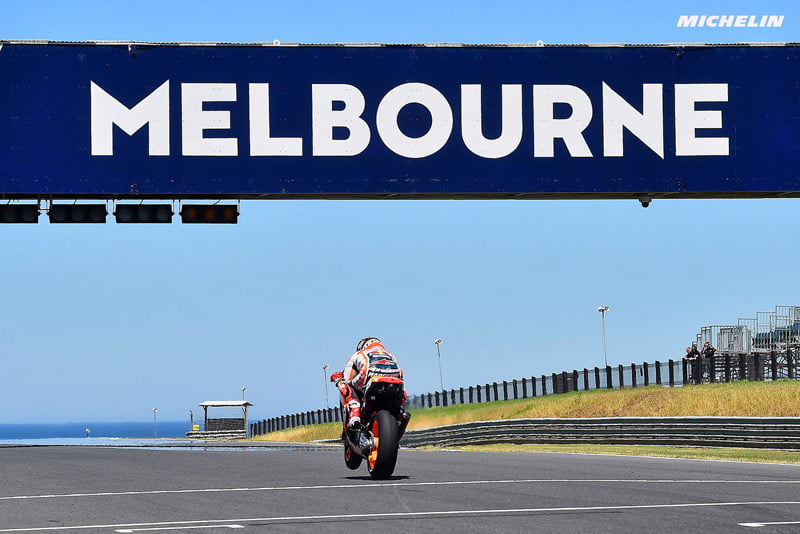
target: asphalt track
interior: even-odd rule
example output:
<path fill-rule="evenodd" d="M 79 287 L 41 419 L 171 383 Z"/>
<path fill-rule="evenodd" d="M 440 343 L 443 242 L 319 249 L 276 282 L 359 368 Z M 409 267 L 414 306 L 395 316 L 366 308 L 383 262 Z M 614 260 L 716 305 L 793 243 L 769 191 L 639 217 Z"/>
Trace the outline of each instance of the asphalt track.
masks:
<path fill-rule="evenodd" d="M 372 481 L 364 468 L 350 472 L 344 465 L 339 447 L 282 447 L 267 446 L 202 450 L 89 447 L 0 447 L 0 532 L 96 532 L 101 533 L 174 532 L 354 532 L 584 532 L 597 533 L 657 532 L 661 533 L 800 532 L 800 466 L 630 457 L 543 453 L 489 453 L 401 450 L 395 476 L 387 481 Z"/>

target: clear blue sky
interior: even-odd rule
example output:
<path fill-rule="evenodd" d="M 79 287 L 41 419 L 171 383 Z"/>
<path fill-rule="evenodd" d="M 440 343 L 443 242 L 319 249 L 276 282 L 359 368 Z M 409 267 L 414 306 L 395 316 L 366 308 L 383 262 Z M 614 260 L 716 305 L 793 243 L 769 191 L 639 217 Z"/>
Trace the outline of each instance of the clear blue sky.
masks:
<path fill-rule="evenodd" d="M 2 304 L 0 308 L 0 422 L 148 421 L 157 406 L 160 420 L 182 420 L 204 400 L 239 399 L 245 386 L 255 419 L 325 407 L 322 365 L 340 367 L 363 335 L 379 335 L 404 365 L 411 394 L 438 389 L 439 379 L 434 339 L 440 338 L 446 388 L 599 365 L 604 361 L 599 305 L 611 306 L 606 316 L 609 364 L 677 358 L 703 325 L 729 324 L 779 305 L 800 305 L 796 280 L 798 199 L 777 200 L 656 200 L 646 211 L 632 201 L 244 201 L 237 226 L 49 226 L 0 225 Z M 283 42 L 491 43 L 544 41 L 551 43 L 800 41 L 800 5 L 795 2 L 462 1 L 348 2 L 167 1 L 1 1 L 0 39 Z M 676 28 L 681 14 L 784 14 L 783 28 L 746 29 Z M 365 251 L 381 262 L 363 262 Z"/>

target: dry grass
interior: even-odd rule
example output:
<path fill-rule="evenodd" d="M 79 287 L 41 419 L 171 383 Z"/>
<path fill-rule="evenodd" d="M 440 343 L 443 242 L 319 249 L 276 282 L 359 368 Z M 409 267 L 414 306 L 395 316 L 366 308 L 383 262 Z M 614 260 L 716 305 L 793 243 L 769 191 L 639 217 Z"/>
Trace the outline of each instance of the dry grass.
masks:
<path fill-rule="evenodd" d="M 418 429 L 464 422 L 501 419 L 563 417 L 569 418 L 610 417 L 750 416 L 761 417 L 800 416 L 800 381 L 781 380 L 774 382 L 741 382 L 726 384 L 711 384 L 673 388 L 654 386 L 616 390 L 595 390 L 521 400 L 420 410 L 414 414 L 410 427 Z"/>
<path fill-rule="evenodd" d="M 655 386 L 617 390 L 597 390 L 519 400 L 415 410 L 409 428 L 420 429 L 466 422 L 504 419 L 562 417 L 572 418 L 601 417 L 651 417 L 711 416 L 800 417 L 800 381 L 781 380 L 774 382 L 739 382 L 727 384 L 711 384 L 673 388 Z M 340 435 L 341 426 L 338 422 L 321 425 L 313 425 L 272 433 L 254 438 L 258 440 L 307 442 L 322 439 L 334 439 Z"/>
<path fill-rule="evenodd" d="M 499 444 L 496 445 L 458 447 L 463 450 L 494 452 L 548 452 L 594 454 L 648 456 L 674 458 L 757 462 L 762 463 L 775 463 L 800 464 L 800 454 L 796 451 L 760 449 L 678 447 L 620 445 L 605 445 L 583 444 L 561 445 Z"/>

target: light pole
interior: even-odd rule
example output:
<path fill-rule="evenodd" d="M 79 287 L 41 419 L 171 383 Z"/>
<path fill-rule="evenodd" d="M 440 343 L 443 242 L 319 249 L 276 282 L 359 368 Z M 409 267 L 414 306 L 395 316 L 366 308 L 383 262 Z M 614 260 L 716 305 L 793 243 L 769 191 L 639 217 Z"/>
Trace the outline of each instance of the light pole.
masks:
<path fill-rule="evenodd" d="M 607 356 L 606 341 L 605 318 L 604 320 L 605 312 L 609 311 L 609 306 L 601 306 L 596 309 L 601 313 L 602 329 L 602 336 L 603 342 L 604 356 L 605 366 L 608 367 Z"/>
<path fill-rule="evenodd" d="M 242 399 L 244 402 L 245 398 L 245 392 L 246 392 L 248 388 L 247 387 L 243 387 L 242 390 Z"/>
<path fill-rule="evenodd" d="M 157 414 L 158 410 L 157 408 L 153 408 L 154 424 L 154 439 L 157 439 Z"/>
<path fill-rule="evenodd" d="M 440 378 L 440 385 L 441 391 L 444 391 L 442 373 L 441 357 L 440 350 L 440 344 L 444 341 L 441 339 L 435 339 L 434 342 L 436 346 L 439 366 Z"/>
<path fill-rule="evenodd" d="M 326 409 L 330 408 L 329 404 L 328 389 L 327 371 L 329 367 L 328 365 L 324 365 L 322 366 L 323 374 L 323 379 L 325 390 L 326 405 Z"/>

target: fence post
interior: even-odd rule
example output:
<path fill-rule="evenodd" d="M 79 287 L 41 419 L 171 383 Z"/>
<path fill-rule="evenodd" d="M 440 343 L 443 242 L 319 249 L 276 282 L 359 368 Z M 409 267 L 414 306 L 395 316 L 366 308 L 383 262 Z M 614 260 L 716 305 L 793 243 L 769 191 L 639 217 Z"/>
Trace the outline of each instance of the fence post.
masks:
<path fill-rule="evenodd" d="M 503 385 L 503 400 L 505 401 L 509 400 L 508 389 L 508 385 L 507 381 L 504 380 L 502 383 Z"/>
<path fill-rule="evenodd" d="M 771 377 L 772 381 L 776 381 L 778 378 L 778 368 L 777 355 L 775 351 L 771 351 L 770 356 L 771 362 L 770 360 L 771 366 Z"/>
<path fill-rule="evenodd" d="M 522 378 L 522 398 L 525 399 L 527 398 L 527 378 Z"/>
<path fill-rule="evenodd" d="M 560 387 L 559 387 L 557 374 L 552 372 L 551 376 L 552 384 L 552 393 L 554 394 L 558 394 L 562 392 Z"/>
<path fill-rule="evenodd" d="M 731 355 L 726 353 L 724 356 L 724 365 L 725 369 L 724 374 L 724 380 L 727 384 L 731 382 Z"/>
<path fill-rule="evenodd" d="M 477 392 L 477 403 L 481 403 L 482 402 L 481 397 L 481 386 L 479 385 L 476 386 Z"/>
<path fill-rule="evenodd" d="M 624 368 L 622 364 L 618 364 L 619 385 L 620 389 L 624 388 Z"/>
<path fill-rule="evenodd" d="M 712 383 L 716 382 L 716 365 L 717 361 L 715 356 L 712 354 L 709 358 L 709 381 Z"/>
<path fill-rule="evenodd" d="M 635 363 L 631 363 L 631 384 L 633 388 L 637 388 L 637 377 L 636 375 L 637 367 Z"/>
<path fill-rule="evenodd" d="M 682 382 L 685 386 L 688 382 L 688 362 L 685 358 L 681 360 L 682 364 Z"/>
<path fill-rule="evenodd" d="M 600 370 L 598 367 L 594 367 L 595 383 L 595 389 L 601 389 L 600 374 Z"/>
<path fill-rule="evenodd" d="M 662 384 L 661 375 L 661 363 L 658 359 L 654 362 L 655 368 L 655 378 L 657 386 Z"/>
<path fill-rule="evenodd" d="M 669 386 L 674 388 L 675 384 L 674 367 L 674 362 L 672 359 L 668 359 L 668 374 Z"/>
<path fill-rule="evenodd" d="M 796 366 L 795 357 L 791 350 L 787 348 L 787 371 L 789 379 L 795 379 L 795 372 Z"/>
<path fill-rule="evenodd" d="M 745 354 L 739 354 L 739 380 L 745 380 L 750 379 L 747 372 L 747 359 Z"/>
<path fill-rule="evenodd" d="M 542 389 L 542 396 L 546 396 L 547 395 L 546 376 L 544 375 L 542 375 L 541 379 Z"/>
<path fill-rule="evenodd" d="M 583 379 L 584 377 L 583 383 L 584 381 L 584 390 L 586 391 L 590 389 L 589 370 L 586 368 L 584 368 Z"/>
<path fill-rule="evenodd" d="M 531 394 L 532 398 L 537 396 L 536 389 L 536 377 L 532 375 L 531 380 Z"/>
<path fill-rule="evenodd" d="M 473 396 L 473 386 L 469 386 L 468 391 L 469 404 L 472 404 L 473 402 L 474 397 Z"/>
<path fill-rule="evenodd" d="M 611 366 L 606 366 L 606 388 L 609 389 L 613 389 L 612 369 Z"/>
<path fill-rule="evenodd" d="M 493 382 L 493 389 L 494 399 L 495 401 L 499 400 L 498 385 L 498 383 L 497 382 Z"/>
<path fill-rule="evenodd" d="M 462 405 L 465 403 L 464 398 L 464 389 L 465 388 L 461 387 L 459 389 L 459 401 Z"/>
<path fill-rule="evenodd" d="M 648 362 L 643 362 L 642 366 L 643 370 L 644 380 L 644 385 L 645 387 L 649 386 L 649 366 Z"/>
<path fill-rule="evenodd" d="M 764 377 L 763 376 L 763 364 L 762 359 L 760 354 L 754 354 L 754 375 L 753 379 L 759 381 L 763 381 Z"/>
<path fill-rule="evenodd" d="M 517 379 L 514 379 L 512 383 L 513 396 L 514 400 L 517 400 L 518 398 L 518 388 Z"/>
<path fill-rule="evenodd" d="M 491 393 L 490 386 L 491 385 L 487 384 L 485 386 L 485 392 L 486 402 L 491 402 L 489 401 L 496 400 L 497 400 L 496 396 L 494 397 L 496 398 L 492 399 Z M 496 390 L 495 393 L 496 394 Z"/>
<path fill-rule="evenodd" d="M 455 389 L 451 389 L 453 390 L 450 390 L 451 405 L 455 405 L 456 403 L 456 396 Z"/>

